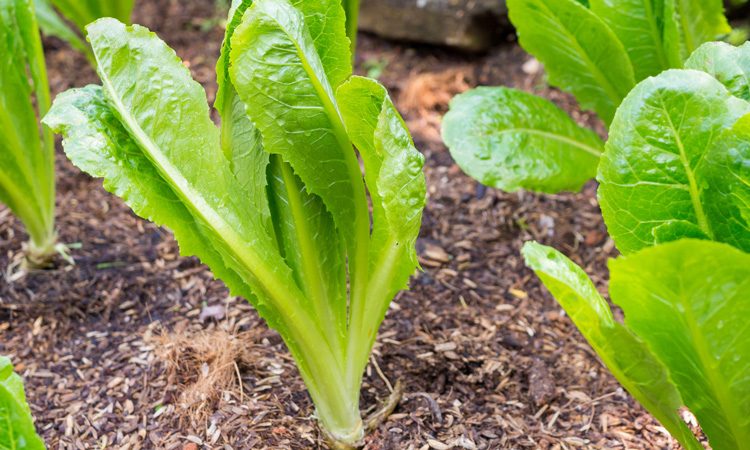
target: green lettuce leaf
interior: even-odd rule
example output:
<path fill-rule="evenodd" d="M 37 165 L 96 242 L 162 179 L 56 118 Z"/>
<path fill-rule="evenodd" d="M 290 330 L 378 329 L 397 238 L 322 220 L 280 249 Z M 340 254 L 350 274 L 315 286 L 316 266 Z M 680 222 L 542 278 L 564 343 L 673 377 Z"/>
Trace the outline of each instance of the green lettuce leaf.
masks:
<path fill-rule="evenodd" d="M 31 245 L 41 250 L 53 245 L 55 240 L 54 225 L 54 140 L 50 130 L 44 129 L 40 132 L 38 118 L 46 114 L 51 102 L 41 41 L 34 13 L 34 7 L 30 0 L 2 0 L 0 6 L 0 96 L 0 201 L 6 204 L 22 221 L 31 237 Z"/>
<path fill-rule="evenodd" d="M 507 4 L 511 20 L 516 28 L 521 46 L 544 64 L 551 84 L 573 94 L 584 109 L 593 110 L 609 125 L 619 104 L 635 84 L 634 72 L 626 50 L 615 34 L 599 16 L 574 0 L 508 0 Z"/>
<path fill-rule="evenodd" d="M 30 408 L 27 403 L 22 379 L 14 372 L 10 359 L 0 356 L 0 450 L 45 450 L 45 445 L 36 432 Z"/>
<path fill-rule="evenodd" d="M 703 45 L 695 51 L 685 63 L 685 68 L 703 71 L 711 75 L 727 87 L 733 95 L 746 101 L 750 101 L 750 41 L 738 47 L 722 42 L 711 42 Z"/>
<path fill-rule="evenodd" d="M 591 10 L 606 22 L 624 46 L 630 58 L 635 74 L 635 79 L 639 81 L 659 73 L 671 67 L 664 41 L 664 13 L 663 0 L 591 0 Z"/>
<path fill-rule="evenodd" d="M 371 223 L 362 172 L 336 102 L 334 90 L 344 70 L 350 70 L 351 64 L 348 45 L 325 47 L 330 40 L 346 41 L 343 12 L 339 1 L 303 2 L 304 8 L 296 9 L 290 2 L 259 0 L 246 12 L 243 21 L 232 36 L 230 73 L 233 83 L 253 122 L 263 137 L 263 148 L 269 153 L 281 156 L 304 182 L 308 192 L 320 198 L 332 217 L 346 244 L 352 289 L 353 304 L 365 301 L 368 272 L 367 262 Z M 314 11 L 338 11 L 329 27 L 317 19 L 307 28 L 304 14 L 309 8 Z"/>
<path fill-rule="evenodd" d="M 746 234 L 747 222 L 727 221 L 725 215 L 729 212 L 716 205 L 740 207 L 733 193 L 743 191 L 744 178 L 735 176 L 742 168 L 742 159 L 747 153 L 746 147 L 733 140 L 731 130 L 738 119 L 750 112 L 750 104 L 733 96 L 720 82 L 705 73 L 691 70 L 671 70 L 643 82 L 625 99 L 612 125 L 598 173 L 600 205 L 610 233 L 621 252 L 628 254 L 645 247 L 686 237 L 702 238 L 726 242 L 747 250 L 747 240 L 738 239 Z M 735 174 L 719 173 L 716 165 L 735 164 Z M 724 155 L 729 150 L 734 162 L 727 161 Z M 735 219 L 741 215 L 732 213 Z"/>
<path fill-rule="evenodd" d="M 304 26 L 304 16 L 288 2 L 256 1 L 232 36 L 230 73 L 235 87 L 263 138 L 264 147 L 267 152 L 281 155 L 306 182 L 307 188 L 313 193 L 321 197 L 349 242 L 354 241 L 356 227 L 362 225 L 351 218 L 361 216 L 362 212 L 355 199 L 364 196 L 364 188 L 358 164 L 335 102 L 333 87 L 328 78 L 326 68 L 312 43 L 312 37 Z M 299 129 L 309 130 L 298 134 Z M 263 114 L 252 114 L 260 110 Z"/>
<path fill-rule="evenodd" d="M 346 255 L 332 218 L 319 197 L 309 193 L 290 165 L 277 154 L 270 157 L 263 147 L 260 131 L 251 120 L 253 113 L 241 100 L 231 80 L 229 59 L 234 33 L 252 1 L 237 2 L 231 12 L 221 55 L 217 67 L 219 90 L 216 106 L 222 117 L 222 143 L 225 154 L 230 159 L 235 176 L 247 192 L 247 197 L 269 224 L 274 216 L 273 225 L 278 248 L 291 269 L 297 283 L 312 303 L 316 314 L 323 321 L 329 342 L 342 355 L 347 322 L 346 273 Z M 315 3 L 315 8 L 309 8 L 309 12 L 315 20 L 312 24 L 321 47 L 327 46 L 332 38 L 319 19 L 324 12 L 319 9 L 324 3 Z M 334 74 L 340 78 L 340 67 L 352 69 L 349 61 L 338 61 L 330 54 L 328 64 L 339 68 Z M 349 50 L 344 48 L 339 51 L 345 53 Z M 331 52 L 334 48 L 326 47 Z"/>
<path fill-rule="evenodd" d="M 129 23 L 135 0 L 49 0 L 62 14 L 65 18 L 72 22 L 83 32 L 87 25 L 99 18 L 111 17 L 125 23 Z"/>
<path fill-rule="evenodd" d="M 364 162 L 367 188 L 372 202 L 373 216 L 373 227 L 368 259 L 369 277 L 366 300 L 352 303 L 351 313 L 352 347 L 349 352 L 353 359 L 349 363 L 354 367 L 366 367 L 369 352 L 362 352 L 364 348 L 371 348 L 374 343 L 377 331 L 385 315 L 391 300 L 399 291 L 407 288 L 407 281 L 418 265 L 415 243 L 421 226 L 422 214 L 426 200 L 426 186 L 423 173 L 424 157 L 415 147 L 404 122 L 387 93 L 386 89 L 376 81 L 360 77 L 353 77 L 338 89 L 336 95 L 349 135 L 360 153 Z M 361 376 L 361 370 L 352 369 L 351 374 Z"/>
<path fill-rule="evenodd" d="M 85 26 L 99 18 L 106 17 L 112 17 L 129 24 L 135 0 L 34 0 L 39 25 L 45 35 L 56 37 L 66 42 L 73 48 L 85 54 L 91 63 L 95 65 L 94 57 L 91 49 L 81 37 L 85 30 Z M 65 18 L 75 26 L 73 27 L 66 23 Z"/>
<path fill-rule="evenodd" d="M 346 34 L 346 24 L 347 16 L 340 0 L 320 0 L 316 1 L 304 0 L 290 0 L 289 3 L 297 9 L 304 17 L 304 22 L 330 84 L 334 90 L 351 76 L 353 70 L 352 63 L 352 55 L 349 41 Z"/>
<path fill-rule="evenodd" d="M 625 315 L 625 325 L 614 321 L 608 306 L 580 268 L 556 251 L 535 243 L 529 243 L 523 248 L 527 263 L 534 269 L 618 379 L 687 449 L 703 449 L 676 413 L 678 408 L 684 406 L 694 413 L 714 450 L 742 450 L 750 439 L 750 332 L 745 320 L 750 308 L 750 255 L 725 244 L 702 240 L 683 240 L 656 246 L 610 262 L 610 292 L 613 302 L 622 308 Z"/>
<path fill-rule="evenodd" d="M 85 171 L 104 180 L 105 188 L 124 198 L 137 214 L 173 229 L 183 254 L 198 255 L 236 294 L 249 298 L 272 328 L 278 329 L 296 360 L 316 408 L 316 415 L 331 439 L 351 446 L 364 436 L 358 405 L 361 380 L 377 331 L 392 297 L 405 286 L 417 263 L 415 247 L 426 190 L 422 172 L 423 158 L 415 149 L 404 123 L 381 85 L 351 75 L 350 51 L 345 36 L 344 17 L 339 1 L 239 0 L 233 2 L 217 72 L 219 92 L 215 106 L 222 118 L 221 133 L 210 120 L 205 95 L 173 51 L 142 26 L 127 27 L 113 19 L 102 19 L 87 27 L 103 86 L 74 90 L 59 96 L 45 121 L 64 136 L 63 146 L 70 159 Z M 354 144 L 365 162 L 367 191 Z"/>
<path fill-rule="evenodd" d="M 70 27 L 54 9 L 49 0 L 34 0 L 37 19 L 39 23 L 40 28 L 45 35 L 56 37 L 66 42 L 75 49 L 86 54 L 90 54 L 90 49 L 83 39 Z"/>
<path fill-rule="evenodd" d="M 703 450 L 702 446 L 682 420 L 678 412 L 679 408 L 683 405 L 680 394 L 670 380 L 667 368 L 651 352 L 648 346 L 631 331 L 613 318 L 610 308 L 582 269 L 556 250 L 533 242 L 524 244 L 523 253 L 527 266 L 534 270 L 547 288 L 564 309 L 607 367 L 626 389 L 688 450 Z"/>
<path fill-rule="evenodd" d="M 540 97 L 513 89 L 480 87 L 455 97 L 443 122 L 443 137 L 458 165 L 468 174 L 484 184 L 510 192 L 522 189 L 553 193 L 565 190 L 578 191 L 584 183 L 595 176 L 599 158 L 603 150 L 603 144 L 595 133 L 578 125 L 563 111 L 552 103 Z"/>
<path fill-rule="evenodd" d="M 225 156 L 229 161 L 235 177 L 245 192 L 245 200 L 260 217 L 266 228 L 273 229 L 267 194 L 267 169 L 269 162 L 269 154 L 263 150 L 260 132 L 251 121 L 245 105 L 240 99 L 232 82 L 229 71 L 230 63 L 231 39 L 237 27 L 241 22 L 245 12 L 252 4 L 252 0 L 235 0 L 230 11 L 223 44 L 216 68 L 218 89 L 214 106 L 221 118 L 221 145 Z"/>
<path fill-rule="evenodd" d="M 750 115 L 745 115 L 729 129 L 723 131 L 707 155 L 701 167 L 708 188 L 704 190 L 703 195 L 707 216 L 718 218 L 712 224 L 715 236 L 719 236 L 720 240 L 746 251 L 750 250 L 750 163 Z"/>
<path fill-rule="evenodd" d="M 680 62 L 685 60 L 704 43 L 714 41 L 731 31 L 730 27 L 724 14 L 724 5 L 722 0 L 665 0 L 666 17 L 671 17 L 671 20 L 667 20 L 666 39 L 668 43 L 678 44 Z M 673 67 L 680 67 L 678 64 Z"/>
<path fill-rule="evenodd" d="M 750 255 L 724 244 L 705 241 L 684 240 L 679 242 L 658 246 L 610 263 L 611 275 L 610 290 L 613 301 L 624 310 L 626 326 L 647 343 L 653 354 L 669 368 L 670 377 L 678 388 L 686 405 L 696 416 L 712 447 L 718 450 L 738 450 L 746 448 L 750 440 L 750 328 L 747 324 L 747 317 L 750 312 Z"/>
<path fill-rule="evenodd" d="M 237 294 L 252 300 L 265 319 L 288 339 L 294 351 L 297 338 L 292 337 L 281 316 L 296 318 L 289 310 L 309 308 L 297 293 L 290 271 L 277 251 L 269 230 L 247 204 L 239 202 L 243 197 L 241 187 L 235 180 L 219 146 L 218 131 L 208 117 L 208 109 L 203 91 L 171 49 L 144 28 L 137 26 L 129 28 L 113 19 L 102 19 L 89 26 L 89 38 L 100 65 L 99 71 L 105 87 L 74 90 L 59 97 L 45 122 L 65 136 L 65 149 L 71 160 L 88 172 L 105 178 L 105 187 L 126 199 L 137 214 L 173 229 L 185 255 L 198 255 Z"/>

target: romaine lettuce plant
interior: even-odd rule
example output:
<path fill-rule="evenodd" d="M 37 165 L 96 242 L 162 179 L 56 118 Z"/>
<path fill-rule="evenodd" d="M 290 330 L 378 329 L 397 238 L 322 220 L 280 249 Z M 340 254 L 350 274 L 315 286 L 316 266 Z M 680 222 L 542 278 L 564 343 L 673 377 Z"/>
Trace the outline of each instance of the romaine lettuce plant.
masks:
<path fill-rule="evenodd" d="M 36 432 L 34 424 L 24 391 L 23 380 L 13 371 L 13 367 L 9 358 L 0 356 L 0 450 L 45 450 L 45 445 Z"/>
<path fill-rule="evenodd" d="M 602 212 L 610 234 L 622 253 L 628 254 L 643 248 L 687 237 L 706 239 L 727 243 L 745 251 L 750 251 L 750 118 L 750 103 L 732 94 L 742 94 L 744 87 L 734 85 L 731 91 L 715 78 L 702 70 L 670 70 L 641 83 L 622 104 L 615 119 L 599 168 L 599 198 Z M 705 62 L 712 61 L 705 66 L 730 86 L 737 80 L 730 75 L 734 63 L 743 61 L 737 54 L 750 55 L 750 43 L 739 49 L 720 43 L 711 43 L 698 50 L 687 65 L 698 68 Z M 700 62 L 700 56 L 709 54 L 709 58 Z"/>
<path fill-rule="evenodd" d="M 47 113 L 50 105 L 50 96 L 43 50 L 31 0 L 0 0 L 0 94 L 0 202 L 5 203 L 22 222 L 30 236 L 30 240 L 26 247 L 27 260 L 32 266 L 43 267 L 62 247 L 58 245 L 54 224 L 55 205 L 54 140 L 51 131 L 45 128 L 40 129 L 38 118 Z"/>
<path fill-rule="evenodd" d="M 94 62 L 92 53 L 89 47 L 82 38 L 86 25 L 101 17 L 113 17 L 123 22 L 129 23 L 134 5 L 134 0 L 34 0 L 39 26 L 46 35 L 53 36 L 61 39 L 77 50 L 85 54 L 90 61 Z M 66 20 L 76 27 L 69 26 Z"/>
<path fill-rule="evenodd" d="M 103 85 L 71 90 L 58 97 L 44 122 L 64 136 L 64 149 L 74 164 L 94 176 L 104 178 L 104 188 L 122 197 L 137 214 L 172 229 L 184 255 L 198 255 L 231 290 L 251 301 L 270 326 L 278 330 L 295 359 L 313 401 L 322 430 L 341 448 L 349 448 L 362 440 L 364 428 L 359 409 L 360 384 L 379 327 L 394 295 L 404 287 L 418 264 L 414 248 L 426 195 L 422 158 L 385 89 L 375 81 L 352 75 L 350 44 L 346 36 L 345 15 L 340 0 L 244 0 L 233 5 L 217 70 L 219 89 L 215 106 L 223 120 L 220 130 L 211 122 L 204 92 L 171 48 L 140 25 L 129 27 L 113 19 L 101 19 L 86 27 Z"/>
<path fill-rule="evenodd" d="M 688 450 L 704 450 L 679 414 L 680 408 L 687 407 L 696 417 L 714 450 L 743 450 L 750 442 L 750 398 L 748 394 L 750 375 L 750 329 L 747 325 L 747 315 L 750 311 L 750 255 L 726 244 L 702 240 L 685 239 L 680 241 L 659 245 L 610 262 L 610 298 L 624 311 L 625 323 L 616 322 L 608 305 L 582 270 L 555 249 L 529 242 L 524 248 L 525 261 L 540 277 L 614 375 L 631 394 Z"/>
<path fill-rule="evenodd" d="M 607 304 L 580 268 L 555 250 L 531 242 L 524 247 L 524 256 L 622 385 L 688 449 L 703 449 L 677 413 L 683 405 L 696 415 L 714 450 L 737 450 L 746 448 L 750 440 L 750 333 L 745 315 L 750 309 L 750 209 L 750 105 L 747 101 L 750 43 L 738 48 L 722 43 L 708 43 L 697 50 L 685 64 L 691 69 L 671 70 L 642 82 L 626 97 L 615 116 L 599 169 L 599 198 L 610 234 L 625 257 L 610 262 L 610 297 L 625 313 L 624 325 L 615 321 Z"/>
<path fill-rule="evenodd" d="M 682 68 L 684 60 L 702 44 L 729 32 L 721 0 L 507 0 L 509 13 L 523 48 L 544 64 L 550 84 L 574 95 L 582 108 L 594 111 L 608 126 L 612 121 L 616 110 L 624 98 L 639 81 L 671 68 Z M 484 184 L 508 191 L 523 189 L 551 193 L 569 190 L 576 191 L 595 175 L 603 144 L 594 133 L 579 126 L 553 103 L 514 89 L 499 87 L 472 90 L 455 98 L 444 120 L 443 137 L 455 160 L 464 171 Z"/>

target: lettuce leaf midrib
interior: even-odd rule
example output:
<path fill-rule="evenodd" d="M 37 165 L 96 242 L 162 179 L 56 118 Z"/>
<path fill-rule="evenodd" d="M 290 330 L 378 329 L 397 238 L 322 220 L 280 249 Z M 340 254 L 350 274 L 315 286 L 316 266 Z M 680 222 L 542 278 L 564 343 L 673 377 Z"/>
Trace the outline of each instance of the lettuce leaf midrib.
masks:
<path fill-rule="evenodd" d="M 276 277 L 266 266 L 265 262 L 247 243 L 233 227 L 229 225 L 215 209 L 206 201 L 201 193 L 193 188 L 190 184 L 169 161 L 162 157 L 159 148 L 141 127 L 125 107 L 111 83 L 107 74 L 100 70 L 102 85 L 112 106 L 118 113 L 124 125 L 134 137 L 144 151 L 171 185 L 176 186 L 175 193 L 180 197 L 182 202 L 188 205 L 193 214 L 197 214 L 206 223 L 215 229 L 217 235 L 227 242 L 227 246 L 252 273 L 258 273 L 258 278 L 264 286 L 269 297 L 276 300 L 287 296 L 287 300 L 277 301 L 275 306 L 280 307 L 287 303 L 287 308 L 297 303 L 293 296 L 285 295 L 289 288 L 282 283 Z"/>
<path fill-rule="evenodd" d="M 363 222 L 366 214 L 368 224 L 367 229 L 368 239 L 363 240 L 365 227 L 360 223 L 358 229 L 359 233 L 356 245 L 361 246 L 369 240 L 369 212 L 362 206 L 367 204 L 360 167 L 355 155 L 353 147 L 345 128 L 342 118 L 334 99 L 334 94 L 322 83 L 317 74 L 310 64 L 305 53 L 301 47 L 295 36 L 291 35 L 288 29 L 274 17 L 267 15 L 264 16 L 276 23 L 278 29 L 284 33 L 289 41 L 294 47 L 300 62 L 318 97 L 322 103 L 327 117 L 333 127 L 333 131 L 340 148 L 341 154 L 346 163 L 352 186 L 356 196 L 360 197 L 354 201 L 356 211 L 355 215 L 357 222 Z M 342 224 L 338 225 L 342 228 L 346 228 Z M 362 186 L 361 192 L 358 188 Z"/>
<path fill-rule="evenodd" d="M 607 94 L 615 106 L 622 100 L 622 97 L 618 91 L 605 75 L 593 61 L 588 53 L 580 44 L 579 40 L 568 26 L 568 24 L 566 24 L 561 21 L 557 20 L 558 25 L 567 32 L 570 39 L 576 46 L 580 54 L 584 56 L 586 64 L 594 77 L 604 89 Z M 540 2 L 548 13 L 550 17 L 558 18 L 547 6 L 545 2 Z"/>

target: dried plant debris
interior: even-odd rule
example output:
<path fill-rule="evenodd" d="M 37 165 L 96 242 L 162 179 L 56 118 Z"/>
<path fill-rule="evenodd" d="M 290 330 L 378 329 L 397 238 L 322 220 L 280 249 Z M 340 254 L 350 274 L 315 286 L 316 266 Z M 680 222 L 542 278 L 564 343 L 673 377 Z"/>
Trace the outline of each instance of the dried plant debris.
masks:
<path fill-rule="evenodd" d="M 190 416 L 190 420 L 198 422 L 205 421 L 215 410 L 223 394 L 229 391 L 243 393 L 243 388 L 240 373 L 252 368 L 255 343 L 252 331 L 247 332 L 233 333 L 219 327 L 195 333 L 184 330 L 167 333 L 161 333 L 153 337 L 150 342 L 154 344 L 156 356 L 166 365 L 168 385 L 177 387 L 179 394 L 175 403 L 182 412 Z"/>

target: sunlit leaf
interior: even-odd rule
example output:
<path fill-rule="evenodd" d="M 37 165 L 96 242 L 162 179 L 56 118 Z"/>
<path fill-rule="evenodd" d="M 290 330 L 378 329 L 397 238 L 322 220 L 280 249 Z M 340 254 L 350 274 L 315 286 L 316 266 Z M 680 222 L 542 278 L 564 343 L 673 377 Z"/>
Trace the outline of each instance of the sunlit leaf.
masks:
<path fill-rule="evenodd" d="M 686 405 L 696 416 L 712 447 L 721 450 L 743 450 L 750 441 L 750 330 L 746 319 L 750 311 L 750 255 L 723 244 L 713 242 L 684 240 L 680 242 L 654 247 L 623 259 L 612 261 L 610 265 L 611 273 L 610 290 L 613 301 L 624 310 L 626 326 L 647 342 L 650 349 L 669 369 L 670 377 L 678 388 Z"/>
<path fill-rule="evenodd" d="M 524 244 L 523 253 L 527 266 L 534 270 L 545 285 L 571 318 L 581 332 L 620 383 L 682 443 L 686 448 L 700 450 L 701 446 L 679 416 L 678 410 L 682 405 L 680 394 L 670 381 L 667 369 L 650 351 L 646 344 L 624 326 L 614 319 L 609 306 L 582 269 L 555 249 L 532 242 Z"/>
<path fill-rule="evenodd" d="M 562 110 L 547 100 L 521 91 L 505 88 L 477 88 L 452 99 L 450 111 L 443 120 L 443 137 L 454 159 L 466 173 L 486 185 L 499 188 L 505 191 L 528 190 L 555 193 L 563 190 L 576 191 L 595 174 L 604 145 L 595 133 L 578 125 Z"/>
<path fill-rule="evenodd" d="M 599 169 L 599 195 L 602 211 L 609 231 L 621 252 L 626 254 L 653 245 L 686 237 L 704 238 L 726 242 L 748 249 L 746 240 L 739 242 L 737 237 L 745 233 L 747 223 L 726 222 L 727 210 L 714 208 L 718 189 L 726 195 L 742 186 L 742 179 L 731 176 L 716 177 L 712 168 L 713 152 L 725 153 L 732 145 L 724 140 L 725 130 L 732 128 L 739 118 L 750 112 L 750 104 L 731 95 L 723 85 L 707 74 L 696 71 L 667 71 L 638 85 L 622 104 L 610 130 L 610 135 Z M 736 151 L 747 152 L 744 145 Z M 730 198 L 724 204 L 734 203 Z"/>
<path fill-rule="evenodd" d="M 27 403 L 22 379 L 13 372 L 13 367 L 8 357 L 0 357 L 0 450 L 45 450 L 45 445 L 36 432 L 30 408 Z"/>
<path fill-rule="evenodd" d="M 516 28 L 521 46 L 544 64 L 551 84 L 573 94 L 584 109 L 592 109 L 607 123 L 611 122 L 617 107 L 635 84 L 633 68 L 624 47 L 615 34 L 599 16 L 575 0 L 507 0 L 510 18 Z"/>

